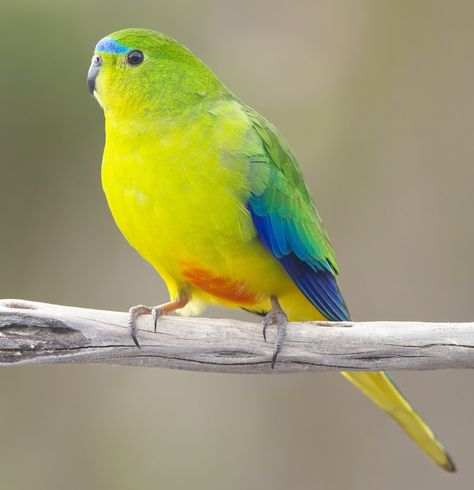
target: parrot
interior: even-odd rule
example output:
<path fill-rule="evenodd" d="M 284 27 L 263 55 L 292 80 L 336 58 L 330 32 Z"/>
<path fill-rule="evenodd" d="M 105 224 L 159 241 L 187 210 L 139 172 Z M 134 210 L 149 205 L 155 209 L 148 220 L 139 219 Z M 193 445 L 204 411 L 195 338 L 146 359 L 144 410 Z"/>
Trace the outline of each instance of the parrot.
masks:
<path fill-rule="evenodd" d="M 101 169 L 102 186 L 114 220 L 129 244 L 154 267 L 168 287 L 170 301 L 157 306 L 134 305 L 129 311 L 129 326 L 132 338 L 138 348 L 137 317 L 145 314 L 152 315 L 155 327 L 160 316 L 174 312 L 186 315 L 198 315 L 206 305 L 223 305 L 230 308 L 240 308 L 261 315 L 264 339 L 268 325 L 276 324 L 276 341 L 271 363 L 273 368 L 284 341 L 288 321 L 350 321 L 349 312 L 337 282 L 339 267 L 327 233 L 308 189 L 296 158 L 285 139 L 269 121 L 239 100 L 201 59 L 176 40 L 164 34 L 149 29 L 127 28 L 106 36 L 96 44 L 87 78 L 89 90 L 104 111 L 106 136 Z M 379 407 L 392 417 L 433 461 L 449 472 L 455 471 L 455 465 L 441 443 L 385 372 L 343 372 L 342 374 Z"/>

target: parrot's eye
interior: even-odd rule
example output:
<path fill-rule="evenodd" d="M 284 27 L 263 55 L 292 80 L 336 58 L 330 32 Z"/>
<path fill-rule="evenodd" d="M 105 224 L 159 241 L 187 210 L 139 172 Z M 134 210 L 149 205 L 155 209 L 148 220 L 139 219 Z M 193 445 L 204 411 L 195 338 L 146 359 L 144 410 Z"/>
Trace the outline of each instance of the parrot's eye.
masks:
<path fill-rule="evenodd" d="M 127 56 L 127 63 L 131 65 L 138 65 L 142 63 L 144 59 L 144 56 L 142 52 L 138 50 L 134 50 L 134 51 L 129 52 Z"/>

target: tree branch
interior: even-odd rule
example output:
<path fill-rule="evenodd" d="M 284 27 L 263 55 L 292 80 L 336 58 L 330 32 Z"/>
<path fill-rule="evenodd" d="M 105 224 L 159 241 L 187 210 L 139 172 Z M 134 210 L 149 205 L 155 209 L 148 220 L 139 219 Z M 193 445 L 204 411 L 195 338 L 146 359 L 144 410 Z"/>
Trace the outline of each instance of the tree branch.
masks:
<path fill-rule="evenodd" d="M 224 319 L 186 318 L 167 316 L 159 319 L 157 333 L 152 332 L 151 317 L 145 316 L 139 319 L 141 349 L 135 348 L 127 328 L 127 313 L 69 307 L 21 300 L 0 300 L 0 365 L 63 363 L 89 363 L 173 368 L 201 371 L 243 373 L 269 373 L 275 333 L 275 329 L 269 328 L 267 344 L 263 340 L 260 325 L 253 323 Z M 286 340 L 275 367 L 276 372 L 295 372 L 325 370 L 419 370 L 449 368 L 474 368 L 474 323 L 371 322 L 325 323 L 289 323 Z"/>

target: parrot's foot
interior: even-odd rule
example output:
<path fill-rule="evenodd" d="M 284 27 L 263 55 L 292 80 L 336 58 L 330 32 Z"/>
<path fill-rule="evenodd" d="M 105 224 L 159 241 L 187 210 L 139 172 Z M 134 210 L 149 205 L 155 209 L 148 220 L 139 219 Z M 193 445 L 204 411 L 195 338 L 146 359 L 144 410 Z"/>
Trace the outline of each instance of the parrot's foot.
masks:
<path fill-rule="evenodd" d="M 129 310 L 129 316 L 128 327 L 132 338 L 136 346 L 140 348 L 137 336 L 137 321 L 138 317 L 144 314 L 151 314 L 154 322 L 154 330 L 156 333 L 157 327 L 157 322 L 159 317 L 184 307 L 189 302 L 188 297 L 183 295 L 176 300 L 156 306 L 150 307 L 143 305 L 132 306 Z"/>
<path fill-rule="evenodd" d="M 276 296 L 271 296 L 272 309 L 266 316 L 262 322 L 262 331 L 265 342 L 266 342 L 266 331 L 268 326 L 274 324 L 278 325 L 278 330 L 277 337 L 273 354 L 272 359 L 271 365 L 272 369 L 274 368 L 278 354 L 280 351 L 283 344 L 286 332 L 286 328 L 288 321 L 287 317 L 285 313 L 281 307 L 278 300 Z"/>
<path fill-rule="evenodd" d="M 140 349 L 140 346 L 137 337 L 137 320 L 140 315 L 147 314 L 151 313 L 151 307 L 143 305 L 138 305 L 130 308 L 129 310 L 129 314 L 128 327 L 132 338 L 136 346 Z"/>

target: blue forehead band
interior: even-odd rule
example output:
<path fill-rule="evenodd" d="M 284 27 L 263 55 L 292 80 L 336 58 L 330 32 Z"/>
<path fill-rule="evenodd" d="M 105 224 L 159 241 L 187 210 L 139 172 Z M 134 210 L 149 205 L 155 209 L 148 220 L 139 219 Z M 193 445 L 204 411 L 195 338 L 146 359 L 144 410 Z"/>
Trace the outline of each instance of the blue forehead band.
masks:
<path fill-rule="evenodd" d="M 101 52 L 112 54 L 122 54 L 127 52 L 131 49 L 126 46 L 121 44 L 113 38 L 109 37 L 105 37 L 97 43 L 96 47 L 96 51 Z"/>

